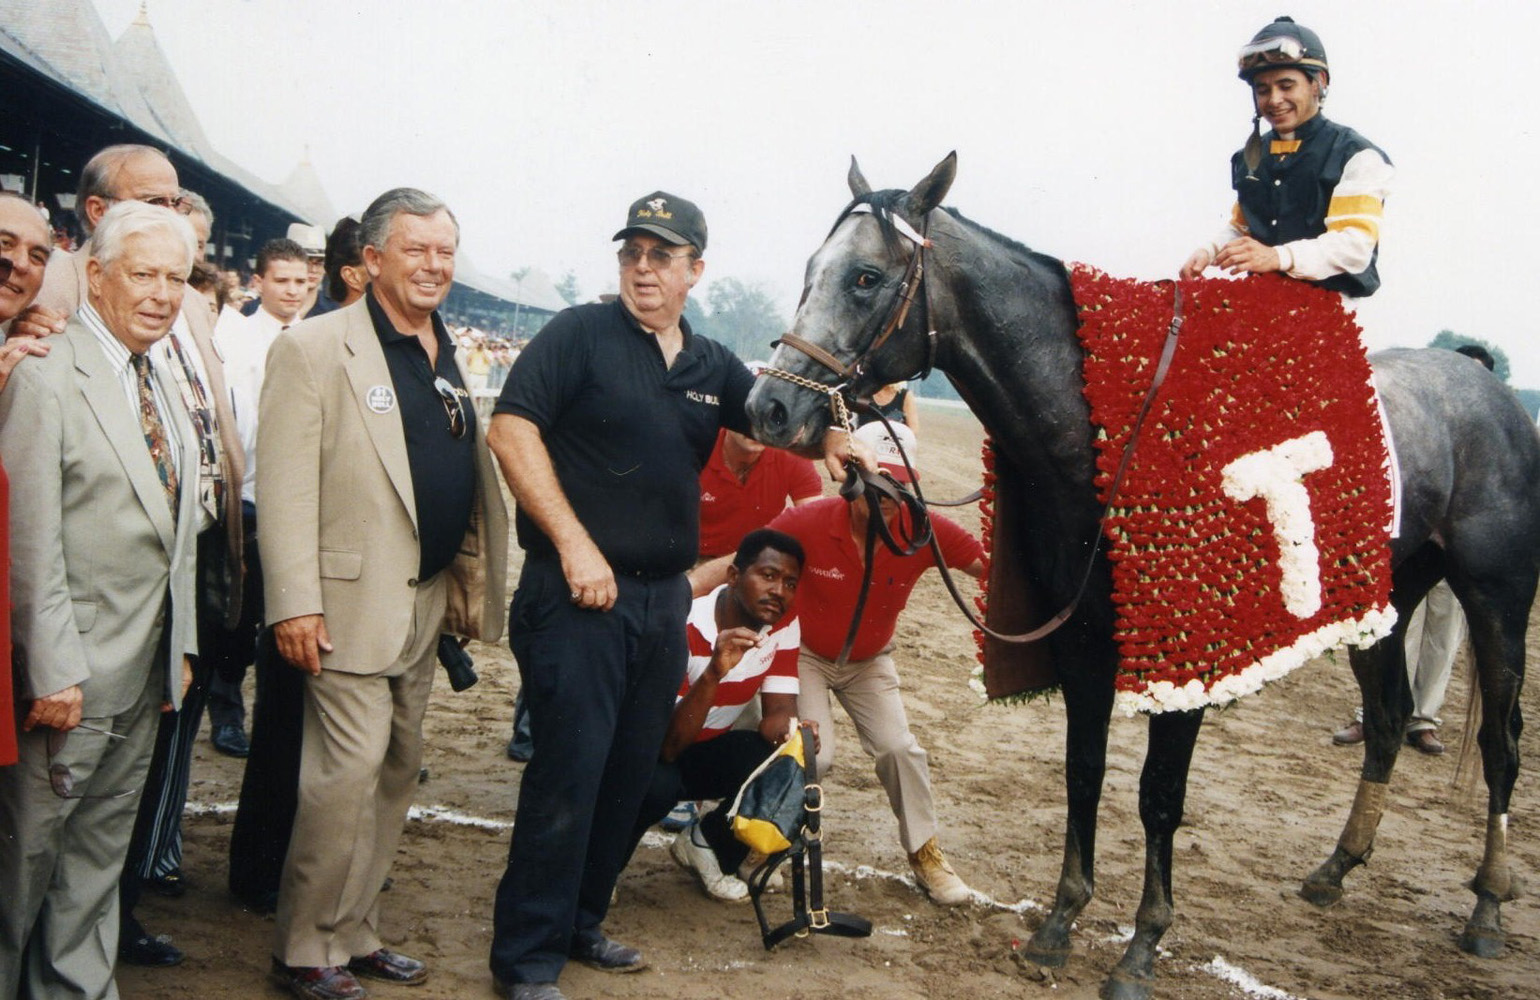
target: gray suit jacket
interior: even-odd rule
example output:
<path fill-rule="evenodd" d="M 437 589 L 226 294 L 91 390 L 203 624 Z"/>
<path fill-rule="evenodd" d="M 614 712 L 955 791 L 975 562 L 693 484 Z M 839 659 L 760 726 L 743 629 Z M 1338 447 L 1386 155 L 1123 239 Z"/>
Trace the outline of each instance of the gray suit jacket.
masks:
<path fill-rule="evenodd" d="M 0 446 L 11 481 L 10 526 L 14 649 L 22 699 L 51 694 L 78 683 L 83 689 L 85 717 L 106 718 L 131 708 L 143 689 L 162 629 L 171 628 L 166 675 L 166 700 L 180 706 L 182 656 L 197 654 L 194 605 L 197 441 L 184 409 L 172 401 L 162 419 L 176 420 L 182 445 L 183 487 L 175 526 L 138 418 L 94 336 L 78 319 L 72 319 L 65 333 L 51 340 L 51 353 L 18 366 L 0 400 Z M 171 377 L 157 368 L 154 372 L 166 401 L 179 399 Z"/>
<path fill-rule="evenodd" d="M 189 287 L 184 295 L 181 314 L 196 344 L 208 378 L 205 388 L 214 408 L 219 444 L 219 458 L 222 463 L 225 482 L 233 485 L 227 491 L 223 518 L 229 557 L 224 585 L 227 590 L 225 627 L 234 628 L 240 619 L 244 536 L 240 491 L 244 475 L 245 454 L 238 435 L 231 399 L 225 380 L 223 361 L 213 342 L 213 322 L 204 297 Z M 87 270 L 88 247 L 71 252 L 55 252 L 49 259 L 35 304 L 73 317 L 89 294 Z"/>
<path fill-rule="evenodd" d="M 269 625 L 307 614 L 323 614 L 335 652 L 322 655 L 322 668 L 358 674 L 380 673 L 394 664 L 407 640 L 414 606 L 420 555 L 412 480 L 399 408 L 377 413 L 367 403 L 371 388 L 392 385 L 390 371 L 363 299 L 355 304 L 300 323 L 279 336 L 268 353 L 258 420 L 257 504 L 262 525 L 259 535 Z M 448 569 L 448 609 L 442 630 L 491 642 L 502 633 L 509 524 L 495 467 L 478 425 L 476 508 L 459 554 Z"/>

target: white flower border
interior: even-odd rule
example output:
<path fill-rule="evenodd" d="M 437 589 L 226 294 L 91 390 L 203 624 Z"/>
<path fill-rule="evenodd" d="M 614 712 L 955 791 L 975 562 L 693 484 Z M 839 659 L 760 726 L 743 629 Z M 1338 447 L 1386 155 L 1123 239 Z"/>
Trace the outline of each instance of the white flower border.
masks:
<path fill-rule="evenodd" d="M 1142 691 L 1117 691 L 1113 708 L 1128 717 L 1141 713 L 1156 713 L 1222 706 L 1261 689 L 1266 683 L 1283 677 L 1304 664 L 1332 650 L 1346 646 L 1369 647 L 1390 634 L 1398 616 L 1388 603 L 1381 608 L 1369 611 L 1361 618 L 1329 623 L 1301 637 L 1290 646 L 1276 650 L 1245 668 L 1215 680 L 1210 688 L 1205 688 L 1202 680 L 1194 679 L 1181 686 L 1165 680 L 1152 682 Z"/>
<path fill-rule="evenodd" d="M 1169 681 L 1154 681 L 1143 691 L 1117 691 L 1113 707 L 1125 716 L 1223 706 L 1259 690 L 1268 682 L 1282 678 L 1304 664 L 1330 651 L 1347 646 L 1367 648 L 1389 635 L 1397 619 L 1395 609 L 1388 604 L 1381 608 L 1369 611 L 1363 617 L 1328 624 L 1300 638 L 1291 646 L 1277 650 L 1241 670 L 1218 679 L 1211 689 L 1205 689 L 1202 679 L 1193 679 L 1180 687 Z M 976 664 L 969 675 L 968 685 L 986 704 L 989 700 L 984 683 L 982 664 Z"/>

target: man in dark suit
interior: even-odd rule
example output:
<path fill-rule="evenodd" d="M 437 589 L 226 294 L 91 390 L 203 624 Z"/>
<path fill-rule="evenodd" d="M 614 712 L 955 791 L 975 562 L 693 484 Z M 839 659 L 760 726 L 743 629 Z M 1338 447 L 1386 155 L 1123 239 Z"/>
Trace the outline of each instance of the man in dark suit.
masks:
<path fill-rule="evenodd" d="M 8 889 L 0 905 L 0 996 L 14 996 L 24 985 L 30 996 L 109 994 L 116 952 L 118 882 L 161 710 L 175 710 L 191 676 L 190 658 L 197 655 L 194 605 L 198 475 L 197 438 L 170 377 L 147 355 L 174 322 L 193 260 L 195 238 L 186 219 L 166 209 L 129 201 L 111 207 L 93 232 L 87 267 L 87 301 L 44 357 L 20 368 L 0 398 L 0 449 L 11 469 L 12 615 L 20 699 L 31 703 L 23 722 L 18 764 L 0 772 L 0 884 Z"/>
<path fill-rule="evenodd" d="M 361 301 L 283 332 L 271 347 L 260 401 L 256 502 L 266 523 L 279 527 L 259 534 L 266 589 L 266 614 L 279 655 L 306 675 L 299 804 L 280 887 L 272 979 L 304 999 L 351 1000 L 365 996 L 359 976 L 412 985 L 427 978 L 425 964 L 384 947 L 378 933 L 379 892 L 391 865 L 418 778 L 425 713 L 441 631 L 491 641 L 500 635 L 508 522 L 496 476 L 446 330 L 436 311 L 451 287 L 459 230 L 446 205 L 426 192 L 403 188 L 386 192 L 369 207 L 360 225 L 371 289 Z"/>

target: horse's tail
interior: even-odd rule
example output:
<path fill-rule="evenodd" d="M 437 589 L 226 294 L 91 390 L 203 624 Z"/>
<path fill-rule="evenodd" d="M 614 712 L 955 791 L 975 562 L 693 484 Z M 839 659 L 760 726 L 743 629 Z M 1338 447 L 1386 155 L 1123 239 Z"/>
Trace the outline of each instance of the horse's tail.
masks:
<path fill-rule="evenodd" d="M 1483 702 L 1474 650 L 1468 646 L 1465 651 L 1466 671 L 1469 693 L 1460 743 L 1460 748 L 1451 784 L 1459 796 L 1468 800 L 1473 799 L 1482 775 L 1478 735 L 1482 717 Z"/>

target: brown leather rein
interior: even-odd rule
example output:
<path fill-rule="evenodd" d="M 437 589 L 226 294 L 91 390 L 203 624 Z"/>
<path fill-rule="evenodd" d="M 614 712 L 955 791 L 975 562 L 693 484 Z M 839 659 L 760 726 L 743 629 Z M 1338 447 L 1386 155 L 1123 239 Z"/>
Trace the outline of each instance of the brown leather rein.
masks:
<path fill-rule="evenodd" d="M 1045 623 L 1026 633 L 1004 634 L 987 627 L 974 613 L 959 590 L 928 521 L 927 506 L 963 506 L 982 497 L 981 489 L 956 501 L 926 502 L 909 459 L 888 420 L 871 402 L 851 399 L 848 386 L 861 375 L 877 350 L 903 325 L 916 298 L 927 297 L 923 253 L 930 246 L 927 215 L 918 234 L 898 215 L 864 203 L 850 212 L 864 211 L 887 220 L 916 247 L 887 316 L 870 345 L 848 366 L 827 350 L 789 332 L 778 339 L 834 372 L 841 381 L 831 386 L 782 370 L 765 366 L 761 373 L 828 396 L 833 417 L 847 434 L 854 431 L 850 405 L 860 406 L 881 421 L 914 479 L 909 490 L 885 474 L 868 472 L 851 462 L 840 495 L 850 502 L 863 497 L 869 506 L 863 581 L 846 640 L 837 661 L 843 666 L 856 638 L 872 578 L 875 540 L 880 535 L 888 549 L 900 557 L 911 555 L 928 543 L 943 582 L 953 600 L 974 627 L 998 641 L 1015 644 L 1035 642 L 1047 637 L 1069 620 L 1086 592 L 1104 536 L 1099 529 L 1075 594 L 1068 604 Z M 1112 511 L 1135 450 L 1143 424 L 1171 365 L 1183 322 L 1183 302 L 1179 286 L 1172 281 L 1173 299 L 1172 316 L 1156 369 L 1124 448 L 1098 524 L 1103 524 Z M 913 525 L 902 542 L 892 536 L 881 514 L 880 503 L 885 496 L 910 512 Z M 911 377 L 924 378 L 934 364 L 937 332 L 929 330 L 926 370 Z"/>

